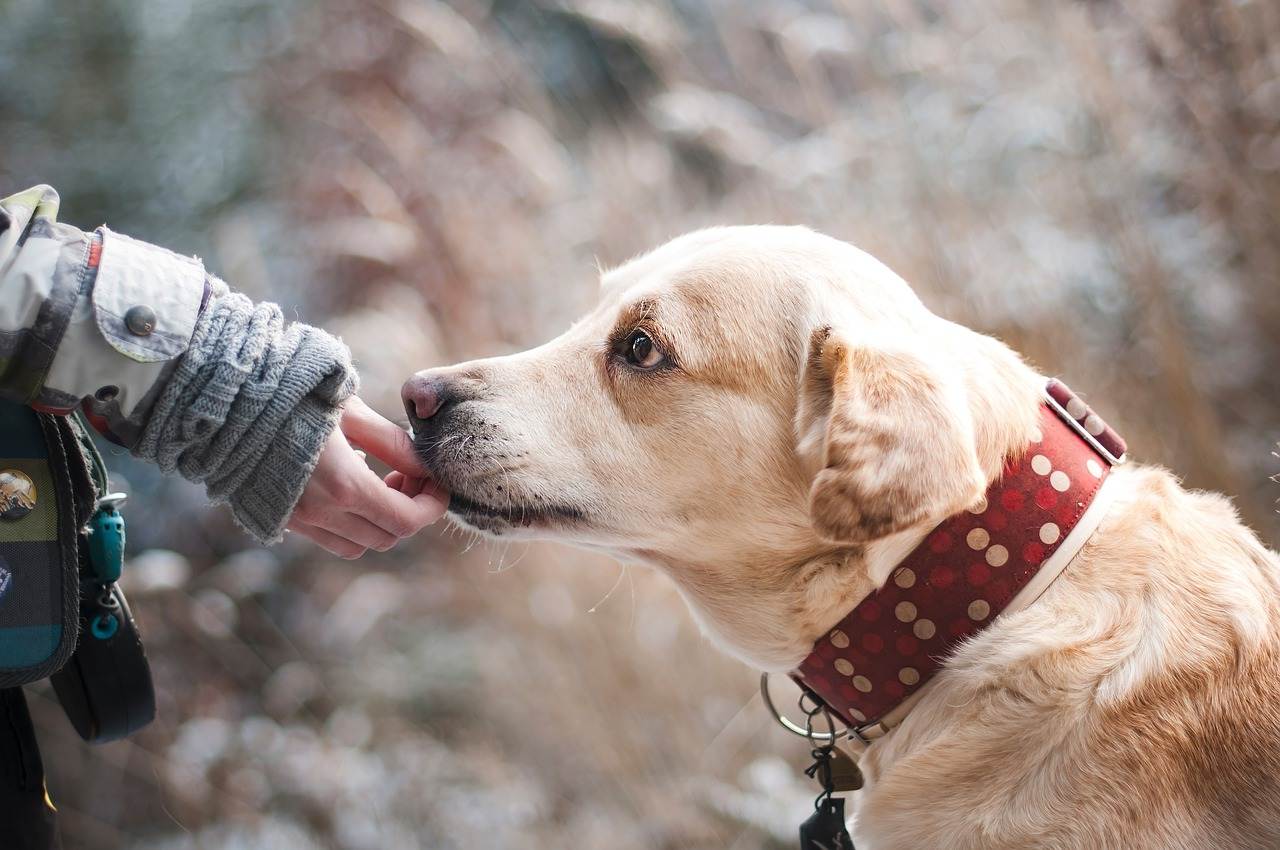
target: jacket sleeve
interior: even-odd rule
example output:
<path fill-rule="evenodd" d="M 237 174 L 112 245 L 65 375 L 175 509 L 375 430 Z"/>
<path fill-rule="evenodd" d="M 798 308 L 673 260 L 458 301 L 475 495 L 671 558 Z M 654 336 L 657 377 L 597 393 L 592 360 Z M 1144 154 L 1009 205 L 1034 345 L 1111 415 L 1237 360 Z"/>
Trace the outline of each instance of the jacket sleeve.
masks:
<path fill-rule="evenodd" d="M 201 262 L 99 227 L 90 234 L 57 222 L 58 196 L 51 187 L 39 186 L 0 201 L 0 395 L 48 412 L 67 413 L 80 407 L 97 430 L 142 458 L 204 485 L 213 503 L 228 503 L 240 525 L 261 542 L 277 541 L 357 380 L 348 351 L 341 341 L 317 328 L 285 321 L 278 305 L 250 301 L 207 273 Z"/>
<path fill-rule="evenodd" d="M 51 412 L 65 413 L 83 405 L 98 429 L 117 442 L 130 448 L 138 441 L 154 398 L 176 359 L 186 351 L 211 283 L 199 259 L 181 256 L 101 227 L 89 234 L 57 221 L 59 197 L 51 187 L 39 186 L 0 201 L 0 395 Z"/>

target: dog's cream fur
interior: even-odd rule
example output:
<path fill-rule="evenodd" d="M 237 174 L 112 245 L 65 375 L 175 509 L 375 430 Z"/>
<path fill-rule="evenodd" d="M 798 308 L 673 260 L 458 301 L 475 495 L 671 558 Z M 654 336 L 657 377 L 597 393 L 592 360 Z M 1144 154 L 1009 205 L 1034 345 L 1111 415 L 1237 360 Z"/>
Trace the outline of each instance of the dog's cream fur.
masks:
<path fill-rule="evenodd" d="M 800 228 L 742 227 L 691 233 L 604 275 L 600 306 L 558 338 L 534 350 L 424 373 L 448 385 L 453 402 L 421 427 L 417 445 L 434 474 L 455 493 L 455 519 L 494 534 L 563 539 L 664 570 L 676 582 L 702 626 L 729 652 L 764 671 L 792 670 L 824 632 L 887 577 L 894 563 L 942 519 L 975 503 L 1012 453 L 1022 452 L 1036 420 L 1043 380 L 1003 344 L 930 314 L 904 282 L 876 260 L 843 243 Z M 874 744 L 862 759 L 869 785 L 858 796 L 854 836 L 860 848 L 1253 848 L 1280 847 L 1280 559 L 1261 545 L 1220 495 L 1187 492 L 1163 469 L 1120 467 L 1110 479 L 1119 496 L 1089 543 L 1037 603 L 998 621 L 956 652 L 901 727 Z M 649 372 L 627 363 L 622 351 L 635 328 L 651 336 L 667 359 Z"/>

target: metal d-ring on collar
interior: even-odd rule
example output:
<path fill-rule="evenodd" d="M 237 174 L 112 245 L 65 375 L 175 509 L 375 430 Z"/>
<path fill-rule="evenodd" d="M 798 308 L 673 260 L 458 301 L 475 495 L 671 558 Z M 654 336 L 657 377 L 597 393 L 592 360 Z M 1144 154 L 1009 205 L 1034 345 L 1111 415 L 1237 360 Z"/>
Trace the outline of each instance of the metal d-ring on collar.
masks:
<path fill-rule="evenodd" d="M 804 699 L 814 700 L 807 692 L 801 695 L 801 709 L 806 715 L 806 725 L 802 727 L 784 716 L 776 707 L 768 687 L 769 673 L 761 673 L 760 691 L 765 706 L 777 723 L 789 732 L 813 742 L 822 743 L 833 743 L 852 734 L 850 728 L 837 732 L 835 719 L 824 705 L 816 703 L 813 711 L 806 711 L 803 706 Z M 818 732 L 813 730 L 812 725 L 814 716 L 820 713 L 825 716 L 829 732 Z"/>

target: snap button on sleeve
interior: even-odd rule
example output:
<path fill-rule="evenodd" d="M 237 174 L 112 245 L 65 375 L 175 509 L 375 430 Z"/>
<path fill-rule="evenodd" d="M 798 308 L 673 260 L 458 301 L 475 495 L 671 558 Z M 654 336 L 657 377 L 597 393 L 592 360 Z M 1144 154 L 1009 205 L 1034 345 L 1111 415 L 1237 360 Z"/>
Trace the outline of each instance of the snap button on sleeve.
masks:
<path fill-rule="evenodd" d="M 99 266 L 91 294 L 95 323 L 112 349 L 133 361 L 151 363 L 173 360 L 187 350 L 200 312 L 208 277 L 201 263 L 192 257 L 183 257 L 150 244 L 134 240 L 103 227 L 98 230 L 102 243 Z M 100 386 L 118 381 L 97 380 L 87 387 L 90 392 Z M 121 384 L 122 397 L 129 394 Z"/>
<path fill-rule="evenodd" d="M 124 318 L 126 327 L 130 333 L 136 336 L 149 336 L 155 328 L 156 320 L 156 315 L 153 309 L 144 305 L 138 305 L 130 308 L 126 313 Z"/>

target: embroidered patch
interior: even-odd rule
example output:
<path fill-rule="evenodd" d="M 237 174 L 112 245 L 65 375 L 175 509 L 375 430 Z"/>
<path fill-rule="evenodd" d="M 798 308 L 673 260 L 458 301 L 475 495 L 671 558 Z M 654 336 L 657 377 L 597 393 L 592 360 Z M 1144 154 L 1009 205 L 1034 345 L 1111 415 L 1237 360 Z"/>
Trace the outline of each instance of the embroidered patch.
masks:
<path fill-rule="evenodd" d="M 0 600 L 2 600 L 9 590 L 12 585 L 12 573 L 2 561 L 0 561 Z"/>
<path fill-rule="evenodd" d="M 0 469 L 0 519 L 15 520 L 27 515 L 36 506 L 37 492 L 35 484 L 28 475 L 17 469 Z"/>

